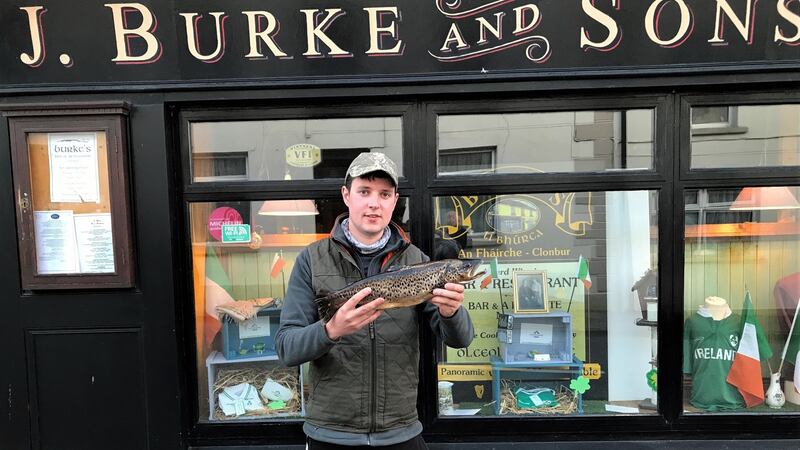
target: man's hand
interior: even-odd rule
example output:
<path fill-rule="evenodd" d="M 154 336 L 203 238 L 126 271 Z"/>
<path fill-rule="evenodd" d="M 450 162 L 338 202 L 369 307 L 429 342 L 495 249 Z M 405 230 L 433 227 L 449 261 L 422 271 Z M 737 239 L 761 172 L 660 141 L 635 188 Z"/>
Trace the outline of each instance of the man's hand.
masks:
<path fill-rule="evenodd" d="M 438 288 L 433 290 L 434 297 L 432 297 L 430 301 L 438 307 L 439 313 L 442 317 L 448 318 L 453 316 L 461 306 L 464 300 L 464 286 L 456 283 L 447 283 L 443 289 Z"/>
<path fill-rule="evenodd" d="M 336 340 L 343 336 L 354 333 L 378 318 L 382 311 L 378 309 L 385 301 L 383 298 L 379 298 L 365 304 L 357 307 L 357 304 L 371 293 L 371 288 L 367 287 L 357 293 L 341 306 L 331 319 L 325 325 L 325 329 L 328 336 L 331 340 Z"/>

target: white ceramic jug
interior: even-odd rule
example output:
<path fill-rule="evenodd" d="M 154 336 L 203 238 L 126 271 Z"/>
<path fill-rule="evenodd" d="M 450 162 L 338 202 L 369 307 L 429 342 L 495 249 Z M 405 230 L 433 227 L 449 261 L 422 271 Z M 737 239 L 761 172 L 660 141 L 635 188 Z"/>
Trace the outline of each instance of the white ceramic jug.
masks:
<path fill-rule="evenodd" d="M 785 397 L 780 385 L 780 373 L 772 373 L 770 379 L 770 384 L 765 395 L 765 402 L 769 407 L 777 409 L 782 407 L 785 403 Z"/>

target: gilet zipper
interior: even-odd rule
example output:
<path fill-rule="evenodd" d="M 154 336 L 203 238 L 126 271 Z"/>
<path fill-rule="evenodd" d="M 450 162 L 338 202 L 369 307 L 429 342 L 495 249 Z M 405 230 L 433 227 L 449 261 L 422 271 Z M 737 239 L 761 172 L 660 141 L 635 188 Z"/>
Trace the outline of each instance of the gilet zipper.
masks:
<path fill-rule="evenodd" d="M 369 335 L 371 342 L 372 361 L 371 368 L 371 374 L 370 395 L 371 403 L 370 426 L 370 433 L 374 432 L 376 428 L 377 404 L 377 391 L 376 387 L 377 381 L 377 343 L 375 337 L 375 331 L 374 322 L 370 322 L 369 327 Z"/>

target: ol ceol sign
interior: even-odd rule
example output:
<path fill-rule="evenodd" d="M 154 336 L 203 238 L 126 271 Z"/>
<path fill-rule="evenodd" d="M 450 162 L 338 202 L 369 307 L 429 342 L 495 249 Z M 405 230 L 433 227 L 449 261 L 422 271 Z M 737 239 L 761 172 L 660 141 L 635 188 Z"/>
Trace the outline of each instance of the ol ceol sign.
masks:
<path fill-rule="evenodd" d="M 31 86 L 100 83 L 125 87 L 120 82 L 147 84 L 256 81 L 287 84 L 298 79 L 326 81 L 348 79 L 376 80 L 456 75 L 484 79 L 499 75 L 533 77 L 617 73 L 679 73 L 691 70 L 736 70 L 766 64 L 788 68 L 800 67 L 800 2 L 793 0 L 382 0 L 369 1 L 327 0 L 259 1 L 188 0 L 124 2 L 85 0 L 80 2 L 0 0 L 0 23 L 4 32 L 4 45 L 0 47 L 0 84 L 5 90 Z"/>

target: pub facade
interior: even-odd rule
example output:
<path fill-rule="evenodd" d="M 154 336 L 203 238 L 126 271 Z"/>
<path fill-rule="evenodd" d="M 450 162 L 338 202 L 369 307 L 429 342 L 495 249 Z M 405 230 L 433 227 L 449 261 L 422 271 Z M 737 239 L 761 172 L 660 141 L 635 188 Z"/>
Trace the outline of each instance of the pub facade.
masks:
<path fill-rule="evenodd" d="M 0 271 L 0 334 L 6 352 L 0 445 L 10 449 L 304 448 L 302 425 L 311 390 L 306 365 L 286 368 L 276 355 L 274 338 L 295 260 L 306 245 L 328 236 L 336 217 L 347 211 L 339 192 L 350 161 L 362 152 L 382 152 L 399 164 L 399 197 L 393 219 L 431 259 L 481 259 L 482 276 L 465 284 L 465 305 L 476 336 L 466 349 L 449 348 L 421 325 L 418 411 L 430 448 L 520 448 L 546 443 L 556 448 L 600 444 L 690 447 L 797 448 L 800 433 L 800 135 L 800 3 L 792 0 L 447 0 L 151 1 L 110 3 L 1 0 L 0 63 L 0 245 L 6 270 Z"/>

